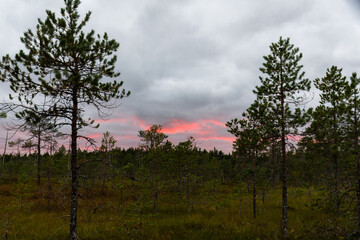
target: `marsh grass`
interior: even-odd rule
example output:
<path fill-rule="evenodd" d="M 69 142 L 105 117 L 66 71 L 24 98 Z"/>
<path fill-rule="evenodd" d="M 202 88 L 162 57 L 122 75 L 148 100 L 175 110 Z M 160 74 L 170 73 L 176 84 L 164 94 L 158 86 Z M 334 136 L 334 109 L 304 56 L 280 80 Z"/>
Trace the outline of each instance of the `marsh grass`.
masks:
<path fill-rule="evenodd" d="M 258 211 L 256 220 L 252 216 L 252 200 L 246 189 L 237 185 L 219 185 L 217 191 L 209 195 L 207 189 L 198 189 L 198 193 L 192 204 L 192 210 L 188 214 L 186 202 L 179 200 L 177 195 L 167 192 L 161 192 L 158 212 L 154 212 L 150 201 L 139 202 L 138 193 L 134 187 L 124 189 L 122 208 L 119 202 L 119 191 L 115 189 L 107 189 L 102 192 L 100 186 L 87 190 L 81 189 L 80 196 L 78 218 L 78 234 L 81 239 L 152 239 L 156 240 L 167 239 L 207 239 L 281 239 L 281 190 L 276 190 L 266 193 L 263 203 L 261 194 L 258 198 Z M 1 223 L 0 234 L 0 239 L 5 239 L 5 230 L 9 239 L 68 239 L 68 196 L 57 190 L 64 189 L 54 183 L 52 196 L 46 195 L 46 189 L 37 187 L 31 183 L 32 192 L 23 199 L 22 212 L 19 205 L 18 195 L 13 192 L 13 185 L 4 183 L 0 187 L 0 219 Z M 291 239 L 346 239 L 353 227 L 345 217 L 335 219 L 332 213 L 319 208 L 310 208 L 313 201 L 319 197 L 319 191 L 315 189 L 289 188 L 289 230 Z"/>

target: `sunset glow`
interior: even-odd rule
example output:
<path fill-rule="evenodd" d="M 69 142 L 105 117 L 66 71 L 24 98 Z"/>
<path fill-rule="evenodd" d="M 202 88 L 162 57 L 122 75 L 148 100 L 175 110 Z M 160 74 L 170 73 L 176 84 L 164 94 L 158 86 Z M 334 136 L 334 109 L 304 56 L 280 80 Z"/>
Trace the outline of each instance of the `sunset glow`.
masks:
<path fill-rule="evenodd" d="M 163 123 L 156 123 L 148 121 L 132 115 L 126 118 L 116 118 L 105 120 L 100 119 L 95 121 L 96 123 L 100 123 L 100 127 L 105 131 L 109 131 L 117 141 L 117 145 L 123 147 L 137 147 L 140 140 L 138 136 L 138 131 L 149 129 L 151 125 L 156 124 L 162 125 L 162 132 L 169 136 L 169 139 L 172 143 L 177 144 L 182 141 L 185 141 L 188 137 L 193 136 L 198 142 L 198 146 L 204 149 L 212 149 L 220 144 L 225 152 L 232 152 L 232 143 L 235 139 L 226 129 L 225 123 L 215 119 L 200 119 L 196 121 L 189 121 L 182 119 L 175 118 Z M 102 134 L 90 134 L 88 137 L 94 138 L 99 145 L 101 142 Z"/>
<path fill-rule="evenodd" d="M 207 137 L 209 138 L 200 137 L 199 139 L 208 141 L 209 140 L 220 140 L 224 141 L 231 142 L 231 143 L 235 141 L 236 138 L 234 137 L 227 137 L 215 136 L 213 137 Z"/>
<path fill-rule="evenodd" d="M 201 129 L 201 125 L 197 122 L 187 122 L 183 120 L 177 119 L 173 119 L 168 125 L 163 127 L 162 132 L 166 134 L 172 134 L 188 132 L 199 130 Z"/>
<path fill-rule="evenodd" d="M 101 138 L 102 138 L 103 134 L 89 134 L 91 135 L 87 135 L 86 137 L 94 139 Z"/>

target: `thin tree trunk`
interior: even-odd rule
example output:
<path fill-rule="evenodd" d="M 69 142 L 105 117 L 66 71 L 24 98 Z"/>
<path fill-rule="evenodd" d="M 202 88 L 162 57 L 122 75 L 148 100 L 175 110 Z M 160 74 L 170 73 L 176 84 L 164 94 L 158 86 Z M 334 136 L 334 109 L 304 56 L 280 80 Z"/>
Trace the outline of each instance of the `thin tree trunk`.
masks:
<path fill-rule="evenodd" d="M 336 135 L 335 136 L 332 148 L 332 155 L 334 167 L 334 177 L 335 181 L 334 186 L 335 208 L 336 206 L 336 215 L 338 218 L 340 204 L 339 199 L 339 189 L 338 170 L 338 164 L 339 166 L 338 159 L 338 152 L 337 147 L 339 143 L 338 138 Z M 334 133 L 337 134 L 337 117 L 336 112 L 333 117 L 334 124 L 333 129 L 334 127 Z M 336 110 L 336 105 L 334 107 Z"/>
<path fill-rule="evenodd" d="M 50 163 L 47 170 L 47 176 L 48 186 L 47 191 L 48 189 L 48 198 L 47 200 L 48 208 L 50 211 L 50 201 L 51 197 L 50 197 L 52 193 L 51 178 L 51 170 Z"/>
<path fill-rule="evenodd" d="M 357 216 L 358 232 L 360 235 L 360 160 L 358 147 L 358 143 L 357 142 L 356 152 L 357 170 L 357 189 L 356 193 L 357 197 Z"/>
<path fill-rule="evenodd" d="M 288 234 L 288 230 L 287 221 L 288 221 L 287 214 L 287 210 L 288 206 L 287 201 L 287 180 L 286 161 L 286 154 L 285 137 L 283 133 L 282 136 L 282 180 L 283 184 L 282 189 L 282 227 L 283 235 L 284 239 L 287 239 Z"/>
<path fill-rule="evenodd" d="M 106 146 L 105 155 L 103 163 L 103 178 L 102 187 L 102 191 L 104 191 L 108 177 L 109 168 L 111 160 L 110 157 L 110 152 L 109 154 L 110 148 L 107 147 L 109 146 Z"/>
<path fill-rule="evenodd" d="M 282 171 L 281 169 L 282 175 L 282 230 L 283 238 L 286 239 L 288 238 L 288 221 L 287 210 L 288 206 L 287 201 L 287 181 L 286 160 L 286 151 L 285 130 L 285 112 L 284 93 L 283 80 L 282 76 L 282 72 L 280 72 L 281 86 L 281 118 L 281 131 L 282 163 Z"/>
<path fill-rule="evenodd" d="M 7 148 L 8 136 L 8 130 L 7 132 L 5 142 L 4 150 L 2 162 L 2 167 L 4 167 L 5 159 L 6 152 Z"/>
<path fill-rule="evenodd" d="M 107 176 L 106 175 L 106 171 L 107 171 L 106 167 L 106 163 L 105 161 L 107 160 L 104 160 L 103 167 L 103 172 L 102 187 L 102 192 L 104 191 L 106 183 Z"/>
<path fill-rule="evenodd" d="M 338 141 L 336 136 L 334 140 L 334 143 L 333 148 L 334 146 L 333 152 L 334 150 L 333 154 L 334 166 L 335 183 L 334 188 L 336 196 L 338 192 L 338 165 L 337 148 Z M 337 121 L 336 114 L 334 116 L 334 132 L 336 132 L 337 131 L 336 122 Z"/>
<path fill-rule="evenodd" d="M 354 147 L 356 159 L 356 166 L 357 172 L 356 170 L 357 180 L 357 187 L 356 191 L 357 201 L 357 218 L 358 230 L 358 234 L 360 234 L 360 164 L 358 140 L 359 133 L 358 131 L 358 127 L 357 108 L 357 96 L 355 96 L 354 101 L 354 139 L 355 139 L 354 143 Z"/>
<path fill-rule="evenodd" d="M 276 153 L 276 149 L 275 140 L 272 144 L 271 164 L 272 168 L 272 187 L 274 191 L 276 187 L 276 155 L 275 155 Z"/>
<path fill-rule="evenodd" d="M 153 208 L 156 213 L 158 210 L 158 197 L 159 191 L 157 175 L 158 171 L 158 158 L 157 153 L 158 155 L 157 149 L 152 148 L 154 149 L 153 150 L 156 154 L 156 155 L 153 161 L 152 167 L 150 172 L 151 174 L 153 191 Z M 155 145 L 152 139 L 151 144 L 152 145 L 150 146 L 155 147 Z"/>
<path fill-rule="evenodd" d="M 334 186 L 334 190 L 336 205 L 337 210 L 336 208 L 337 211 L 338 209 L 338 203 L 339 205 L 338 200 L 339 192 L 338 181 L 339 183 L 338 176 L 338 157 L 336 153 L 334 155 L 333 153 L 334 169 L 334 175 L 335 181 Z"/>
<path fill-rule="evenodd" d="M 74 88 L 73 97 L 72 121 L 71 128 L 71 198 L 70 221 L 70 240 L 77 240 L 77 218 L 78 196 L 78 178 L 77 155 L 77 127 L 78 113 L 77 90 Z"/>
<path fill-rule="evenodd" d="M 36 137 L 38 137 L 37 141 L 38 139 L 37 148 L 37 185 L 40 186 L 41 180 L 40 174 L 41 162 L 41 136 L 40 127 L 39 125 L 38 132 L 38 136 Z"/>
<path fill-rule="evenodd" d="M 253 217 L 255 220 L 256 216 L 256 172 L 255 174 L 256 168 L 256 157 L 257 153 L 255 151 L 255 156 L 253 158 L 253 177 L 252 175 L 253 179 L 252 178 L 253 182 Z"/>
<path fill-rule="evenodd" d="M 186 166 L 186 189 L 187 203 L 188 209 L 188 213 L 189 215 L 191 210 L 190 195 L 190 179 L 188 166 Z"/>

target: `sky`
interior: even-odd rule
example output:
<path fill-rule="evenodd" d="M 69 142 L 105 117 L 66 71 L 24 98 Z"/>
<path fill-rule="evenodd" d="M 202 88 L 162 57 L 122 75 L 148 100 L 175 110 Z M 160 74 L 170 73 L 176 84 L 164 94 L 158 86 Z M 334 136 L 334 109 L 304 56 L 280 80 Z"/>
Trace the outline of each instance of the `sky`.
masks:
<path fill-rule="evenodd" d="M 218 149 L 228 153 L 232 151 L 233 136 L 228 132 L 225 123 L 233 118 L 239 118 L 255 99 L 253 89 L 260 84 L 259 77 L 264 55 L 270 54 L 269 45 L 278 41 L 280 36 L 287 38 L 303 53 L 302 65 L 306 77 L 312 80 L 323 77 L 327 69 L 333 65 L 343 68 L 344 75 L 349 76 L 360 69 L 360 2 L 355 0 L 299 0 L 295 1 L 279 0 L 126 0 L 83 0 L 79 9 L 82 16 L 88 11 L 93 12 L 86 29 L 94 29 L 96 33 L 102 34 L 106 32 L 120 43 L 116 68 L 121 74 L 117 80 L 124 82 L 123 88 L 132 92 L 112 114 L 108 119 L 100 119 L 90 107 L 86 113 L 100 124 L 99 129 L 84 129 L 81 134 L 92 137 L 100 144 L 102 135 L 107 130 L 118 140 L 116 146 L 124 148 L 139 146 L 138 130 L 143 130 L 154 124 L 161 124 L 170 141 L 176 144 L 180 141 L 184 141 L 190 136 L 195 137 L 197 146 L 203 149 Z M 0 0 L 0 57 L 8 53 L 12 56 L 24 47 L 19 39 L 27 29 L 35 29 L 38 18 L 44 19 L 46 8 L 60 15 L 60 9 L 64 4 L 62 0 Z M 314 99 L 305 107 L 316 106 L 318 99 L 318 92 L 313 88 L 310 94 Z M 0 89 L 0 95 L 4 101 L 10 91 L 4 84 Z M 0 132 L 0 150 L 7 132 L 4 130 Z M 10 120 L 1 120 L 0 124 L 5 125 Z"/>

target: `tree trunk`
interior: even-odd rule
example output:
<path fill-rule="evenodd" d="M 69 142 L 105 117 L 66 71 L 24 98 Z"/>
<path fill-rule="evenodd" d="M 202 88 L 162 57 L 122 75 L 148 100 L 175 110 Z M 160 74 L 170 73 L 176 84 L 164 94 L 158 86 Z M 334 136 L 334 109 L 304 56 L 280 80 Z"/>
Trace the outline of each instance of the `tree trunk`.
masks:
<path fill-rule="evenodd" d="M 190 214 L 191 209 L 190 194 L 190 179 L 188 166 L 186 166 L 186 194 L 187 200 L 188 214 Z"/>
<path fill-rule="evenodd" d="M 48 210 L 50 210 L 50 201 L 52 192 L 51 179 L 51 168 L 49 163 L 49 166 L 47 170 L 47 177 L 48 185 L 47 189 L 48 193 L 47 192 L 48 196 L 47 200 Z"/>
<path fill-rule="evenodd" d="M 285 140 L 285 136 L 286 135 L 282 134 L 282 180 L 283 184 L 282 189 L 282 230 L 284 239 L 287 239 L 288 231 L 287 220 L 288 222 L 287 214 L 287 210 L 288 206 L 287 201 L 287 181 L 286 162 L 286 151 Z"/>
<path fill-rule="evenodd" d="M 357 170 L 357 189 L 356 193 L 357 197 L 357 216 L 358 232 L 360 235 L 360 160 L 359 156 L 358 143 L 356 143 L 356 152 Z"/>
<path fill-rule="evenodd" d="M 355 96 L 354 101 L 354 146 L 355 153 L 356 159 L 356 163 L 357 187 L 356 191 L 357 203 L 357 220 L 358 230 L 358 234 L 360 234 L 360 163 L 358 141 L 359 132 L 358 131 L 358 127 L 357 108 L 357 96 Z"/>
<path fill-rule="evenodd" d="M 253 174 L 252 178 L 253 182 L 253 217 L 255 220 L 256 216 L 256 172 L 255 174 L 256 168 L 256 155 L 257 155 L 255 152 L 255 156 L 253 158 Z"/>
<path fill-rule="evenodd" d="M 5 159 L 6 151 L 7 147 L 8 135 L 8 130 L 7 132 L 5 142 L 4 150 L 2 162 L 2 167 L 4 167 Z"/>
<path fill-rule="evenodd" d="M 38 129 L 38 134 L 37 139 L 38 137 L 37 141 L 38 139 L 37 148 L 37 185 L 40 186 L 41 180 L 40 174 L 41 162 L 41 138 L 40 125 Z"/>
<path fill-rule="evenodd" d="M 272 168 L 271 170 L 272 172 L 271 181 L 272 179 L 272 187 L 274 191 L 276 187 L 276 145 L 275 140 L 272 144 L 271 164 Z"/>
<path fill-rule="evenodd" d="M 71 198 L 70 221 L 70 240 L 77 240 L 77 218 L 78 196 L 78 178 L 77 155 L 77 127 L 78 113 L 77 90 L 75 89 L 72 96 L 73 104 L 72 114 L 71 133 Z"/>
<path fill-rule="evenodd" d="M 338 159 L 338 149 L 337 149 L 339 142 L 337 135 L 337 114 L 335 113 L 333 117 L 334 124 L 333 129 L 334 127 L 334 133 L 336 134 L 334 140 L 332 148 L 332 156 L 334 167 L 334 181 L 335 179 L 334 188 L 335 205 L 336 211 L 336 216 L 338 217 L 340 205 L 339 198 L 339 189 L 338 170 L 338 164 L 339 166 Z M 335 104 L 334 106 L 335 110 L 337 108 Z"/>
<path fill-rule="evenodd" d="M 104 158 L 103 168 L 103 172 L 102 187 L 102 192 L 104 192 L 105 187 L 106 183 L 107 175 L 106 160 Z"/>
<path fill-rule="evenodd" d="M 282 158 L 282 168 L 281 172 L 282 178 L 282 230 L 283 238 L 287 240 L 288 234 L 288 226 L 287 221 L 288 223 L 287 210 L 288 207 L 287 202 L 287 181 L 286 160 L 286 151 L 285 130 L 285 115 L 284 90 L 282 72 L 280 72 L 281 88 L 281 94 L 280 92 L 281 98 L 281 136 Z"/>
<path fill-rule="evenodd" d="M 111 161 L 111 157 L 109 152 L 110 150 L 110 148 L 106 147 L 104 160 L 103 163 L 103 179 L 102 186 L 102 190 L 103 192 L 106 186 L 107 179 L 109 178 L 109 168 Z"/>
<path fill-rule="evenodd" d="M 336 153 L 333 154 L 334 168 L 334 176 L 335 180 L 334 187 L 334 193 L 335 197 L 336 211 L 340 210 L 339 209 L 339 203 L 338 199 L 339 195 L 339 191 L 338 182 L 339 182 L 338 177 L 338 157 Z"/>

